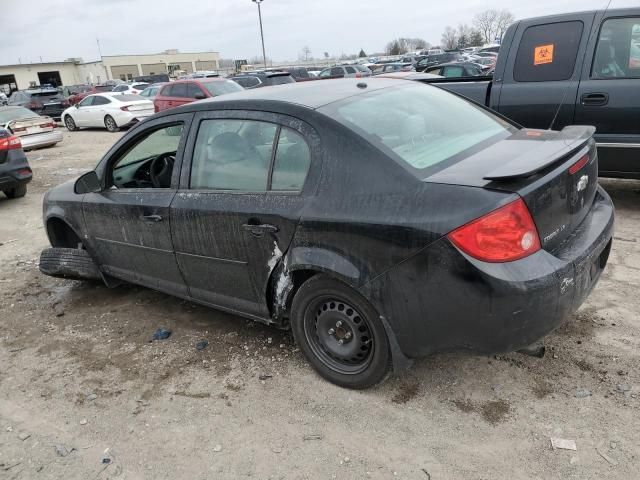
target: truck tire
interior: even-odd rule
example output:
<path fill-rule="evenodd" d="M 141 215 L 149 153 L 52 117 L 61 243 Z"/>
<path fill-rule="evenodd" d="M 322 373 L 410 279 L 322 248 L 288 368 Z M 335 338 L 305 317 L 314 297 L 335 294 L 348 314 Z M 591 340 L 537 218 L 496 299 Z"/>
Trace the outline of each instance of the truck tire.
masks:
<path fill-rule="evenodd" d="M 101 280 L 102 278 L 97 266 L 87 251 L 82 249 L 64 248 L 49 248 L 42 251 L 39 266 L 41 272 L 47 275 L 55 277 L 88 280 Z"/>
<path fill-rule="evenodd" d="M 5 190 L 3 191 L 6 196 L 11 199 L 20 198 L 25 196 L 27 192 L 27 185 L 25 184 L 21 184 L 12 189 Z"/>

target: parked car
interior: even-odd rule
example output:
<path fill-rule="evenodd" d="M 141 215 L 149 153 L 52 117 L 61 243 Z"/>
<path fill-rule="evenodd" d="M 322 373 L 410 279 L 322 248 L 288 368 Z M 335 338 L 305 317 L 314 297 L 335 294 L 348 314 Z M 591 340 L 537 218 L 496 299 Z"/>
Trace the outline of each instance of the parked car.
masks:
<path fill-rule="evenodd" d="M 293 83 L 297 82 L 289 72 L 281 71 L 258 71 L 256 72 L 248 72 L 239 74 L 230 78 L 245 89 L 259 88 L 263 87 Z"/>
<path fill-rule="evenodd" d="M 13 92 L 8 101 L 8 105 L 13 106 L 18 106 L 26 108 L 37 114 L 47 115 L 57 120 L 59 120 L 64 109 L 69 106 L 69 103 L 62 94 L 55 89 L 49 88 L 33 88 L 25 90 L 17 91 Z"/>
<path fill-rule="evenodd" d="M 27 192 L 27 184 L 32 180 L 32 171 L 22 148 L 20 139 L 4 128 L 0 128 L 0 190 L 10 199 L 20 198 L 25 196 Z"/>
<path fill-rule="evenodd" d="M 420 60 L 416 66 L 416 71 L 423 71 L 431 67 L 442 64 L 447 63 L 451 63 L 456 62 L 461 60 L 461 55 L 457 52 L 447 52 L 449 53 L 444 53 L 432 55 L 428 55 L 427 57 Z"/>
<path fill-rule="evenodd" d="M 106 83 L 101 85 L 85 85 L 84 88 L 80 88 L 78 92 L 73 94 L 68 97 L 68 101 L 70 105 L 75 105 L 87 96 L 93 94 L 107 92 L 111 92 L 117 84 Z"/>
<path fill-rule="evenodd" d="M 94 94 L 86 97 L 79 103 L 65 110 L 62 115 L 62 120 L 69 131 L 75 131 L 83 127 L 90 127 L 105 128 L 111 132 L 117 132 L 121 128 L 131 126 L 149 116 L 153 115 L 154 109 L 152 102 L 137 95 L 108 93 Z"/>
<path fill-rule="evenodd" d="M 401 58 L 400 62 L 403 63 L 410 63 L 415 66 L 417 63 L 427 57 L 426 55 L 406 55 Z"/>
<path fill-rule="evenodd" d="M 454 63 L 442 64 L 422 70 L 426 73 L 429 73 L 449 78 L 459 78 L 483 76 L 485 71 L 491 68 L 476 63 L 468 62 L 460 62 Z"/>
<path fill-rule="evenodd" d="M 30 110 L 23 107 L 13 106 L 0 107 L 0 128 L 8 130 L 13 135 L 19 138 L 23 149 L 26 150 L 54 145 L 63 140 L 63 135 L 56 129 L 56 123 L 51 117 L 39 115 Z"/>
<path fill-rule="evenodd" d="M 223 95 L 244 90 L 239 84 L 229 79 L 217 78 L 211 78 L 207 79 L 187 80 L 180 80 L 164 85 L 153 101 L 155 113 L 186 104 L 194 101 Z"/>
<path fill-rule="evenodd" d="M 438 75 L 428 73 L 411 71 L 401 71 L 399 72 L 391 72 L 379 75 L 376 75 L 376 78 L 389 78 L 402 79 L 416 81 L 429 79 L 433 79 L 444 78 Z"/>
<path fill-rule="evenodd" d="M 138 94 L 142 97 L 147 99 L 151 101 L 155 101 L 154 100 L 161 88 L 166 83 L 160 83 L 156 84 L 150 85 L 141 92 Z"/>
<path fill-rule="evenodd" d="M 0 91 L 0 106 L 2 106 L 7 105 L 8 101 L 8 97 L 6 95 L 3 91 Z"/>
<path fill-rule="evenodd" d="M 372 73 L 370 69 L 362 65 L 347 65 L 345 66 L 335 66 L 327 68 L 321 71 L 317 78 L 322 79 L 351 78 L 357 78 L 368 77 L 372 75 Z"/>
<path fill-rule="evenodd" d="M 410 63 L 388 63 L 382 65 L 373 72 L 374 75 L 378 75 L 393 72 L 408 72 L 415 71 L 413 64 L 409 62 Z"/>
<path fill-rule="evenodd" d="M 120 138 L 92 172 L 49 191 L 44 198 L 44 222 L 52 247 L 42 252 L 40 268 L 47 275 L 102 279 L 112 286 L 120 280 L 139 284 L 275 326 L 292 329 L 295 340 L 312 366 L 326 379 L 349 388 L 366 388 L 384 379 L 389 368 L 434 352 L 458 350 L 492 353 L 524 348 L 560 325 L 589 295 L 607 262 L 613 233 L 614 207 L 607 193 L 598 184 L 593 127 L 569 127 L 560 132 L 522 129 L 478 105 L 443 90 L 403 80 L 369 78 L 293 84 L 283 88 L 256 89 L 196 103 L 156 115 Z"/>
<path fill-rule="evenodd" d="M 267 69 L 266 72 L 276 72 L 276 71 L 289 73 L 293 78 L 297 82 L 314 80 L 316 79 L 309 71 L 306 67 L 297 67 L 284 67 L 277 69 Z"/>
<path fill-rule="evenodd" d="M 629 47 L 640 23 L 640 8 L 609 9 L 604 12 L 593 11 L 540 17 L 515 22 L 505 34 L 493 77 L 495 81 L 468 81 L 461 79 L 444 82 L 436 80 L 439 87 L 464 95 L 498 112 L 527 127 L 544 129 L 564 127 L 571 124 L 588 124 L 596 127 L 595 137 L 598 147 L 600 177 L 640 178 L 640 123 L 635 120 L 640 110 L 640 67 L 636 69 L 631 61 L 634 53 Z"/>
<path fill-rule="evenodd" d="M 140 93 L 150 85 L 149 83 L 145 83 L 139 82 L 141 83 L 124 84 L 118 85 L 113 88 L 111 92 L 115 94 L 124 94 L 137 95 Z"/>

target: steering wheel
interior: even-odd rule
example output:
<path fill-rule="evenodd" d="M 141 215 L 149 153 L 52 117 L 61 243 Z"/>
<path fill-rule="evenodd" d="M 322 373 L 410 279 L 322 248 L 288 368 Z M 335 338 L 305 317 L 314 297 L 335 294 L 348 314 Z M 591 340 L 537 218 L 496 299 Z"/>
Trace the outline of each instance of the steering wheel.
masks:
<path fill-rule="evenodd" d="M 158 155 L 152 160 L 150 165 L 149 172 L 151 182 L 155 188 L 164 188 L 169 187 L 171 183 L 171 179 L 175 158 L 173 154 L 169 152 Z"/>

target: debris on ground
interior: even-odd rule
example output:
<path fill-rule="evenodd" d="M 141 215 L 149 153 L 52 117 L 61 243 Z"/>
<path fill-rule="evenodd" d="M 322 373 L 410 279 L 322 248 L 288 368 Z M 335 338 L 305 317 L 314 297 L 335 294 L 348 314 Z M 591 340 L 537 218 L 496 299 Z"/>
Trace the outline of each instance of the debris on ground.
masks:
<path fill-rule="evenodd" d="M 28 439 L 31 435 L 27 433 L 20 433 L 18 436 L 18 438 L 22 441 L 24 441 Z"/>
<path fill-rule="evenodd" d="M 92 401 L 97 399 L 98 397 L 95 393 L 91 393 L 85 397 L 87 401 Z"/>
<path fill-rule="evenodd" d="M 85 418 L 81 419 L 79 423 L 81 424 L 79 425 L 86 425 L 88 423 L 87 419 L 83 419 Z"/>
<path fill-rule="evenodd" d="M 518 350 L 518 353 L 538 358 L 542 358 L 545 356 L 546 350 L 544 343 L 539 342 L 528 346 L 522 349 Z"/>
<path fill-rule="evenodd" d="M 65 315 L 65 311 L 63 306 L 59 304 L 55 304 L 57 305 L 54 305 L 54 312 L 56 317 L 61 317 Z"/>
<path fill-rule="evenodd" d="M 56 445 L 55 446 L 55 450 L 58 456 L 62 457 L 66 457 L 67 456 L 75 450 L 75 448 L 74 447 L 68 448 L 64 445 L 60 444 Z"/>
<path fill-rule="evenodd" d="M 585 398 L 591 396 L 592 396 L 592 394 L 591 390 L 584 388 L 577 388 L 574 395 L 577 398 Z"/>
<path fill-rule="evenodd" d="M 265 381 L 265 380 L 273 378 L 273 375 L 267 374 L 260 374 L 258 378 L 259 378 L 260 381 Z"/>
<path fill-rule="evenodd" d="M 222 446 L 219 444 L 218 444 L 213 447 L 213 451 L 217 453 L 217 452 L 221 452 L 222 450 Z"/>
<path fill-rule="evenodd" d="M 162 328 L 158 328 L 154 333 L 153 336 L 153 340 L 163 340 L 168 339 L 171 335 L 172 334 L 171 330 L 166 329 Z"/>
<path fill-rule="evenodd" d="M 209 344 L 210 343 L 206 340 L 200 340 L 202 341 L 198 341 L 195 346 L 196 346 L 196 350 L 201 351 L 205 349 Z"/>
<path fill-rule="evenodd" d="M 321 440 L 323 439 L 323 435 L 321 434 L 307 434 L 309 435 L 304 435 L 303 440 L 306 441 L 317 440 Z"/>
<path fill-rule="evenodd" d="M 615 466 L 618 465 L 618 461 L 613 458 L 600 449 L 596 448 L 597 453 L 610 464 Z"/>
<path fill-rule="evenodd" d="M 630 385 L 624 383 L 622 384 L 617 384 L 616 387 L 617 390 L 622 393 L 625 393 L 631 390 L 631 389 Z"/>
<path fill-rule="evenodd" d="M 558 449 L 569 450 L 577 451 L 577 447 L 575 441 L 570 439 L 566 439 L 558 438 L 551 437 L 551 445 L 554 450 Z"/>

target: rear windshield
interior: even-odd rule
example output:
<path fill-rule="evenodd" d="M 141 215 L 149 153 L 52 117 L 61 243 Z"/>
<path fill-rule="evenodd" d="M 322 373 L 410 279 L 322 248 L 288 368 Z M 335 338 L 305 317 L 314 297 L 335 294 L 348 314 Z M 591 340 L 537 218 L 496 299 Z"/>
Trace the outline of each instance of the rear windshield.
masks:
<path fill-rule="evenodd" d="M 340 102 L 321 107 L 321 111 L 353 130 L 384 151 L 423 178 L 428 174 L 425 170 L 447 161 L 472 148 L 491 140 L 497 141 L 510 135 L 515 130 L 508 123 L 465 100 L 436 87 L 411 85 L 394 87 L 354 96 Z"/>
<path fill-rule="evenodd" d="M 272 85 L 280 85 L 284 84 L 295 83 L 295 79 L 292 76 L 288 75 L 283 75 L 281 76 L 274 76 L 269 78 L 269 84 Z"/>
<path fill-rule="evenodd" d="M 146 100 L 145 98 L 140 96 L 141 95 L 129 94 L 124 94 L 120 95 L 114 95 L 110 96 L 110 98 L 123 102 Z"/>
<path fill-rule="evenodd" d="M 201 84 L 214 96 L 224 95 L 228 93 L 232 93 L 244 90 L 242 87 L 235 82 L 230 80 L 220 81 L 206 82 Z"/>
<path fill-rule="evenodd" d="M 94 87 L 96 91 L 101 92 L 105 92 L 110 91 L 115 87 L 108 85 L 98 85 Z"/>
<path fill-rule="evenodd" d="M 60 93 L 56 91 L 49 91 L 47 92 L 31 92 L 28 94 L 32 97 L 37 97 L 41 98 L 45 97 L 56 97 L 60 96 Z"/>
<path fill-rule="evenodd" d="M 21 107 L 8 107 L 6 108 L 0 108 L 0 124 L 5 124 L 9 122 L 14 120 L 18 120 L 26 118 L 31 118 L 38 117 L 39 115 L 28 109 Z"/>

